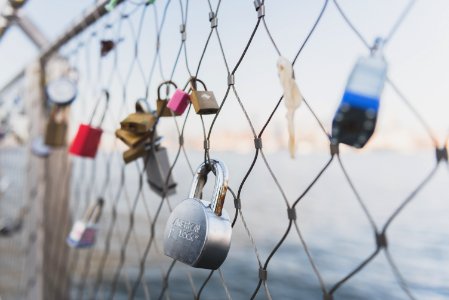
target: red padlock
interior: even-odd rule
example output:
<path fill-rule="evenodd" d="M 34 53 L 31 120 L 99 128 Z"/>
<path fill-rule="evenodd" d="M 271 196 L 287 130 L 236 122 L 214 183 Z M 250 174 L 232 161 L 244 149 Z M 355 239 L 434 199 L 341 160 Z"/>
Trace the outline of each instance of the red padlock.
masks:
<path fill-rule="evenodd" d="M 81 124 L 75 137 L 70 146 L 69 151 L 71 154 L 79 156 L 91 158 L 95 158 L 98 148 L 103 130 L 101 128 L 107 109 L 109 101 L 109 93 L 107 90 L 103 90 L 103 95 L 105 99 L 106 104 L 104 109 L 103 114 L 98 127 L 93 127 L 92 125 L 93 119 L 96 113 L 98 106 L 100 102 L 101 98 L 99 98 L 96 104 L 91 117 L 89 124 Z"/>

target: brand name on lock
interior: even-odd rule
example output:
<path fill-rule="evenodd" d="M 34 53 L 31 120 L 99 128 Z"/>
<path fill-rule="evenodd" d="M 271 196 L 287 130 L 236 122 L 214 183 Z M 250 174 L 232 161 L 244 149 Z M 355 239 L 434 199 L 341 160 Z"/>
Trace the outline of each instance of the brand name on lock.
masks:
<path fill-rule="evenodd" d="M 193 242 L 194 240 L 198 240 L 200 236 L 201 225 L 187 220 L 184 220 L 180 218 L 175 218 L 175 219 L 172 224 L 171 229 L 169 234 L 169 238 L 176 240 L 179 238 L 189 241 Z"/>
<path fill-rule="evenodd" d="M 228 178 L 228 174 L 227 169 L 223 162 L 213 159 L 199 166 L 195 175 L 189 197 L 176 206 L 170 215 L 165 231 L 164 246 L 164 252 L 167 256 L 196 268 L 215 269 L 219 268 L 226 258 L 230 248 L 232 233 L 232 228 L 228 213 L 223 208 L 225 198 L 227 190 Z M 213 195 L 211 201 L 202 200 L 202 192 L 207 180 L 207 175 L 211 172 L 215 173 L 216 177 Z"/>

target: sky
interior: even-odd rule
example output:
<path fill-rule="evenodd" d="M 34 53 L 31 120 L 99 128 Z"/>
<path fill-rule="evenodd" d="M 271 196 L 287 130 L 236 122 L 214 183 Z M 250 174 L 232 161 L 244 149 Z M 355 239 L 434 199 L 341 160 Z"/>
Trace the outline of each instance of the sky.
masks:
<path fill-rule="evenodd" d="M 384 50 L 389 66 L 389 76 L 437 134 L 442 142 L 449 128 L 448 118 L 449 80 L 449 2 L 442 0 L 417 1 L 410 13 Z M 359 56 L 368 54 L 367 50 L 338 13 L 331 0 L 323 18 L 294 66 L 298 86 L 328 130 L 331 125 L 332 117 L 339 103 L 348 76 L 354 63 Z M 236 73 L 236 87 L 257 132 L 261 129 L 282 92 L 276 71 L 276 63 L 278 56 L 265 31 L 260 28 L 241 66 Z M 266 0 L 266 22 L 283 56 L 292 59 L 306 36 L 324 3 L 314 0 Z M 371 143 L 372 147 L 388 148 L 395 147 L 402 149 L 428 147 L 430 143 L 422 128 L 407 108 L 388 85 L 383 94 L 377 132 Z M 340 4 L 354 24 L 368 41 L 387 34 L 409 1 L 401 0 L 341 0 Z M 257 20 L 252 1 L 228 0 L 221 4 L 218 22 L 218 27 L 227 60 L 231 68 L 235 65 Z M 95 1 L 89 0 L 67 1 L 45 0 L 30 0 L 23 10 L 51 41 L 55 39 Z M 16 27 L 12 27 L 0 42 L 0 86 L 30 62 L 39 52 Z M 195 0 L 190 2 L 187 30 L 187 47 L 191 69 L 196 66 L 210 28 L 207 1 Z M 199 75 L 215 93 L 218 99 L 222 98 L 226 89 L 226 70 L 218 47 L 217 38 L 213 36 Z M 174 0 L 169 8 L 166 25 L 161 36 L 161 58 L 163 69 L 169 74 L 180 43 L 179 28 L 180 23 L 179 2 Z M 234 96 L 231 96 L 217 123 L 217 132 L 230 133 L 222 138 L 225 144 L 236 137 L 250 135 L 250 129 Z M 299 146 L 303 149 L 316 146 L 325 147 L 325 141 L 309 111 L 302 105 L 296 115 L 296 124 L 299 140 L 308 141 Z M 154 20 L 149 12 L 145 19 L 143 35 L 140 40 L 140 60 L 145 71 L 149 71 L 154 51 Z M 129 24 L 125 23 L 120 34 L 124 41 L 120 47 L 119 65 L 124 75 L 131 62 L 133 50 L 131 27 L 137 27 L 138 18 L 134 18 Z M 285 108 L 281 105 L 266 133 L 268 144 L 276 148 L 277 136 L 286 144 L 286 133 Z M 132 75 L 127 92 L 127 110 L 132 110 L 134 100 L 145 93 L 138 78 Z M 89 101 L 86 105 L 74 104 L 73 111 L 75 121 L 82 122 L 85 114 L 93 104 Z M 174 81 L 183 86 L 188 76 L 185 65 L 182 59 L 174 74 Z M 122 93 L 121 89 L 114 90 L 121 79 L 113 76 L 111 89 L 116 98 L 112 103 L 118 103 Z M 155 100 L 157 84 L 163 79 L 157 73 L 152 82 L 148 96 Z M 195 121 L 190 130 L 201 136 L 200 122 Z M 113 132 L 116 120 L 106 120 L 105 126 Z M 166 1 L 156 1 L 156 6 L 160 13 Z M 95 83 L 100 86 L 108 80 L 104 76 Z M 106 66 L 113 61 L 112 57 L 105 61 Z M 210 124 L 210 118 L 206 116 L 206 124 Z M 113 104 L 119 113 L 119 104 Z M 214 7 L 218 1 L 211 1 Z"/>

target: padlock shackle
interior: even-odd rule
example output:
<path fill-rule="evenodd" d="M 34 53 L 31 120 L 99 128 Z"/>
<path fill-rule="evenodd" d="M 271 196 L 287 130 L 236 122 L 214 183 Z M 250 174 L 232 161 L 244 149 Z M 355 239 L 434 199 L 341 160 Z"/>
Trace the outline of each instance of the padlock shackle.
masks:
<path fill-rule="evenodd" d="M 207 180 L 207 176 L 210 171 L 214 173 L 216 178 L 214 188 L 211 204 L 211 208 L 217 216 L 221 216 L 228 187 L 228 182 L 229 176 L 228 171 L 226 166 L 223 162 L 219 160 L 211 159 L 210 162 L 205 162 L 200 165 L 197 170 L 192 183 L 192 187 L 189 194 L 189 198 L 201 199 L 201 194 Z"/>
<path fill-rule="evenodd" d="M 150 105 L 146 99 L 144 98 L 139 98 L 138 100 L 137 98 L 135 105 L 135 109 L 137 113 L 152 113 L 152 110 Z"/>
<path fill-rule="evenodd" d="M 97 224 L 101 216 L 102 212 L 103 205 L 104 203 L 104 199 L 102 198 L 98 198 L 95 204 L 95 205 L 92 206 L 87 210 L 85 215 L 84 218 L 83 218 L 86 223 L 90 223 Z"/>
<path fill-rule="evenodd" d="M 196 82 L 200 82 L 206 92 L 207 90 L 207 88 L 204 82 L 196 77 L 192 76 L 189 81 L 190 81 L 191 86 L 192 90 L 197 90 L 197 87 Z"/>
<path fill-rule="evenodd" d="M 103 122 L 108 108 L 110 95 L 108 90 L 104 89 L 102 90 L 102 94 L 98 99 L 96 103 L 90 119 L 89 124 L 91 126 L 96 113 L 98 107 L 101 99 L 104 98 L 101 96 L 104 96 L 105 102 L 106 104 L 100 121 L 98 127 L 102 127 L 101 126 Z"/>
<path fill-rule="evenodd" d="M 162 100 L 160 96 L 160 90 L 162 86 L 167 85 L 173 85 L 177 90 L 177 85 L 172 81 L 170 80 L 169 80 L 162 82 L 158 87 L 157 94 L 158 96 L 159 97 L 157 98 Z"/>

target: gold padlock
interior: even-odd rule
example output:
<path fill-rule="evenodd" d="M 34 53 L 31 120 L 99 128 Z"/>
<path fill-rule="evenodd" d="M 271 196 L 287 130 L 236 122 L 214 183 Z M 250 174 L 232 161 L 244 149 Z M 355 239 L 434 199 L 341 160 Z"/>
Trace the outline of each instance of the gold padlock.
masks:
<path fill-rule="evenodd" d="M 168 80 L 163 82 L 159 85 L 157 93 L 158 97 L 157 102 L 157 116 L 164 117 L 179 116 L 179 114 L 177 114 L 171 111 L 167 106 L 168 101 L 167 99 L 163 99 L 161 98 L 160 89 L 165 85 L 167 88 L 166 93 L 168 96 L 169 90 L 169 85 L 173 85 L 176 90 L 177 86 L 173 81 Z"/>
<path fill-rule="evenodd" d="M 127 164 L 145 155 L 146 153 L 146 144 L 145 144 L 132 148 L 129 149 L 123 153 L 123 159 L 125 163 L 126 164 Z"/>
<path fill-rule="evenodd" d="M 52 147 L 61 147 L 66 145 L 66 137 L 68 125 L 67 124 L 67 115 L 66 108 L 58 106 L 53 106 L 51 113 L 46 126 L 45 140 L 45 144 Z"/>
<path fill-rule="evenodd" d="M 141 144 L 135 147 L 129 149 L 123 153 L 123 158 L 126 164 L 127 164 L 141 157 L 143 157 L 150 151 L 152 146 L 157 147 L 159 147 L 162 137 L 158 136 L 157 136 L 154 141 L 154 142 L 150 141 L 146 143 Z"/>
<path fill-rule="evenodd" d="M 121 126 L 121 129 L 129 131 L 135 133 L 140 134 L 145 133 L 152 130 L 154 124 L 156 120 L 156 118 L 150 113 L 136 112 L 138 113 L 133 113 L 129 115 L 124 120 L 120 122 Z"/>
<path fill-rule="evenodd" d="M 140 144 L 146 140 L 152 137 L 152 131 L 149 131 L 142 134 L 136 134 L 132 132 L 125 130 L 121 129 L 117 129 L 115 132 L 116 137 L 118 138 L 128 146 L 130 147 L 134 147 Z"/>
<path fill-rule="evenodd" d="M 203 81 L 197 78 L 193 77 L 190 80 L 192 90 L 190 96 L 191 101 L 197 114 L 205 115 L 206 114 L 215 114 L 219 111 L 219 106 L 214 95 L 213 91 L 208 91 L 206 86 Z M 196 82 L 200 82 L 205 90 L 203 91 L 198 91 L 197 89 Z"/>

